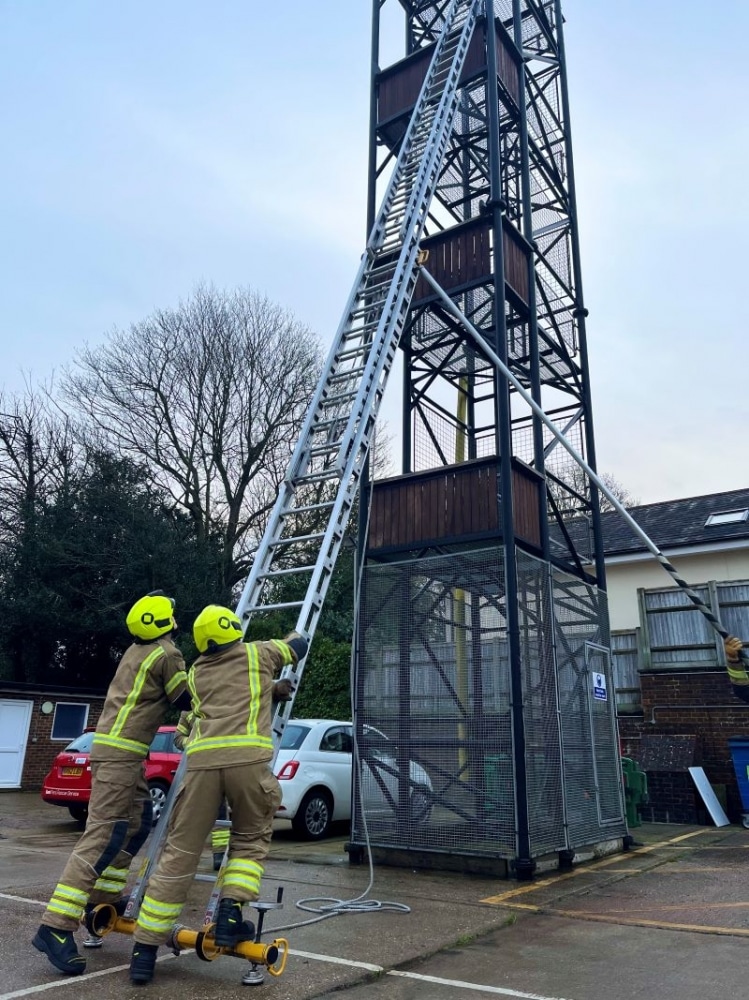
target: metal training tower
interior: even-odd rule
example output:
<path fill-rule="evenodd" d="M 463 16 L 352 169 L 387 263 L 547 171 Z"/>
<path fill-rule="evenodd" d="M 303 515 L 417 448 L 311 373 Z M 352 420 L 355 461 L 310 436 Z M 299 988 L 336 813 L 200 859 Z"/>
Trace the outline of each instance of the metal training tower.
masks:
<path fill-rule="evenodd" d="M 539 857 L 556 854 L 567 865 L 577 850 L 625 835 L 613 696 L 597 486 L 568 453 L 500 367 L 505 367 L 594 471 L 595 458 L 560 0 L 477 0 L 465 58 L 459 71 L 455 113 L 439 163 L 420 245 L 423 263 L 402 326 L 402 476 L 366 486 L 361 523 L 364 582 L 358 620 L 354 708 L 360 760 L 352 841 L 355 851 L 369 836 L 381 857 L 417 851 L 435 864 L 466 867 L 471 856 L 529 878 Z M 369 210 L 371 220 L 384 179 L 400 160 L 419 112 L 419 101 L 456 7 L 445 0 L 398 0 L 406 25 L 404 58 L 383 69 L 378 63 L 385 0 L 373 0 Z M 375 783 L 392 808 L 370 816 L 367 803 Z"/>

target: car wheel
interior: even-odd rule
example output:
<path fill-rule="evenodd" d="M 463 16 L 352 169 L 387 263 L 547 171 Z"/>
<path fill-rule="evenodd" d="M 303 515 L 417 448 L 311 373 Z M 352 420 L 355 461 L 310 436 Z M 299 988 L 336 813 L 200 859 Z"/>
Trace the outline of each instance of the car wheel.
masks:
<path fill-rule="evenodd" d="M 86 822 L 88 814 L 87 806 L 83 805 L 68 805 L 69 812 L 73 819 L 82 825 Z"/>
<path fill-rule="evenodd" d="M 424 786 L 417 786 L 412 789 L 410 800 L 411 819 L 415 822 L 426 823 L 430 819 L 433 807 L 432 797 L 429 789 Z"/>
<path fill-rule="evenodd" d="M 153 781 L 149 783 L 149 788 L 152 805 L 152 823 L 154 827 L 157 823 L 163 810 L 168 790 L 168 786 L 161 782 L 157 781 Z"/>
<path fill-rule="evenodd" d="M 292 827 L 297 834 L 311 840 L 319 840 L 327 835 L 332 824 L 333 802 L 330 794 L 322 790 L 311 790 L 304 798 L 292 822 Z"/>

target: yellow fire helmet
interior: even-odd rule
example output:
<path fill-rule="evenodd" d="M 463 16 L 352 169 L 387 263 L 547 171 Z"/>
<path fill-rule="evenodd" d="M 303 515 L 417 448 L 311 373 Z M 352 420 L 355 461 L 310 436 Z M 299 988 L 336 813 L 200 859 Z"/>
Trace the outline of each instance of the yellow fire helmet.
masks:
<path fill-rule="evenodd" d="M 193 627 L 194 640 L 199 653 L 205 653 L 213 648 L 225 646 L 241 640 L 243 633 L 242 624 L 236 614 L 227 607 L 216 605 L 209 605 L 202 610 L 195 620 Z"/>
<path fill-rule="evenodd" d="M 150 594 L 143 597 L 134 604 L 127 615 L 126 622 L 128 629 L 133 636 L 142 641 L 151 642 L 172 631 L 176 626 L 173 615 L 174 603 L 170 598 L 162 594 Z"/>

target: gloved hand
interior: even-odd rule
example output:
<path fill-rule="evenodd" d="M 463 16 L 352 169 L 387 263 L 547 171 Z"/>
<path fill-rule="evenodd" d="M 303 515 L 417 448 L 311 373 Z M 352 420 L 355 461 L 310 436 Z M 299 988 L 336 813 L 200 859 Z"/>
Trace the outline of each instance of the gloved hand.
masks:
<path fill-rule="evenodd" d="M 282 678 L 274 683 L 273 690 L 273 703 L 290 701 L 293 693 L 293 686 L 290 680 L 286 678 Z"/>
<path fill-rule="evenodd" d="M 743 644 L 742 640 L 734 636 L 728 636 L 724 641 L 724 647 L 728 662 L 734 664 L 739 662 L 741 658 L 740 654 L 743 648 Z"/>
<path fill-rule="evenodd" d="M 284 637 L 283 641 L 287 643 L 294 639 L 301 639 L 302 637 L 299 632 L 294 630 Z"/>

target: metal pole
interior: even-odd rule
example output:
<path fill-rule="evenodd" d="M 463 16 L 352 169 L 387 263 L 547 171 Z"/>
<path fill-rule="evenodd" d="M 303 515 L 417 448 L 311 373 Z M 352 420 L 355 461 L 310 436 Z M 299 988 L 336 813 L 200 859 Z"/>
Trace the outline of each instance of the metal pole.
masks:
<path fill-rule="evenodd" d="M 578 229 L 576 190 L 573 160 L 566 64 L 563 33 L 563 18 L 560 0 L 554 2 L 562 111 L 564 130 L 564 145 L 567 170 L 567 187 L 568 191 L 575 306 L 572 314 L 577 320 L 578 337 L 582 380 L 582 401 L 585 411 L 584 429 L 586 451 L 592 467 L 597 467 L 593 426 L 586 325 L 587 310 L 584 305 Z M 600 488 L 600 480 L 596 477 L 591 488 L 591 517 L 594 539 L 596 576 L 599 588 L 605 590 L 605 567 L 599 499 L 595 487 Z"/>
<path fill-rule="evenodd" d="M 531 879 L 535 866 L 531 854 L 527 786 L 525 728 L 523 705 L 523 686 L 519 619 L 513 495 L 511 410 L 509 386 L 497 378 L 495 390 L 495 405 L 499 470 L 499 502 L 505 562 L 505 604 L 510 675 L 511 711 L 515 773 L 516 845 L 515 873 L 519 880 Z M 494 247 L 494 340 L 501 357 L 507 359 L 503 238 L 503 216 L 505 205 L 502 196 L 498 72 L 494 0 L 485 0 L 487 70 L 486 96 L 490 186 L 489 210 L 492 216 Z"/>

